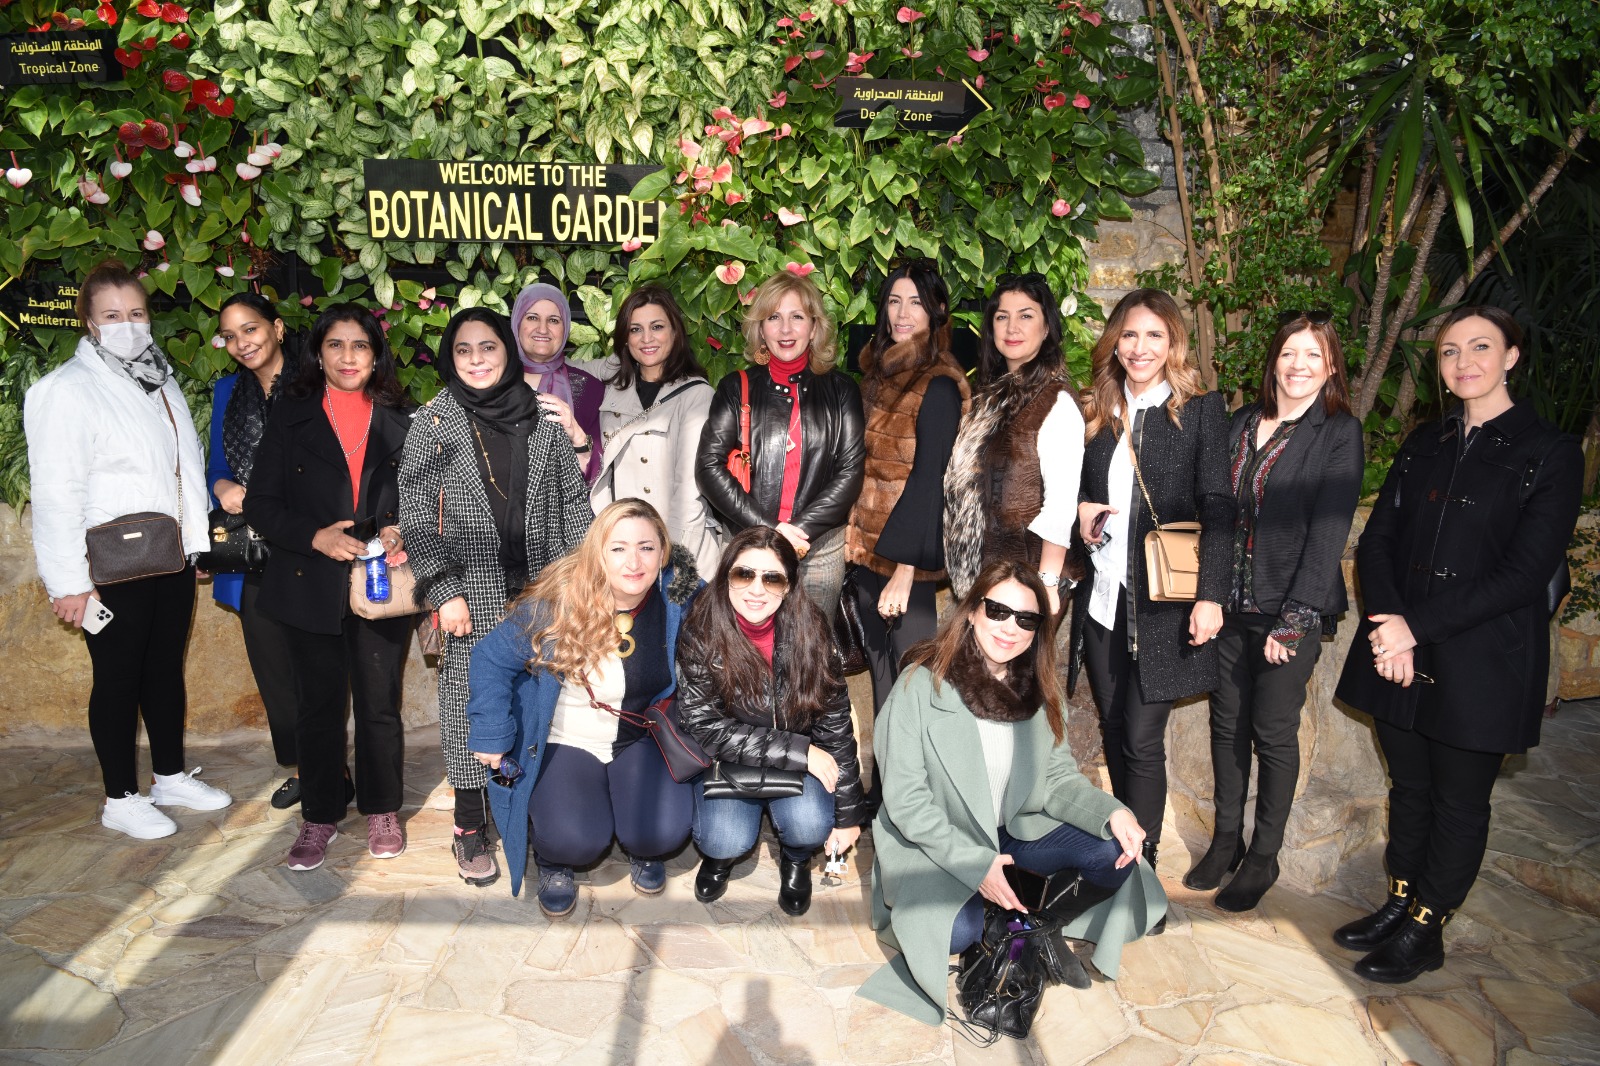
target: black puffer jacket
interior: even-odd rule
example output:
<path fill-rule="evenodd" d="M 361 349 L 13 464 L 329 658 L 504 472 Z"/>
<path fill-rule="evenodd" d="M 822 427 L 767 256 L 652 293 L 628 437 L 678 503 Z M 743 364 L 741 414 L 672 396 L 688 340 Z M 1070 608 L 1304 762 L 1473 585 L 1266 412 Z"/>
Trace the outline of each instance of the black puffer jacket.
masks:
<path fill-rule="evenodd" d="M 721 657 L 713 657 L 686 627 L 677 648 L 679 712 L 681 725 L 713 759 L 735 764 L 803 771 L 807 769 L 807 750 L 812 743 L 833 757 L 840 770 L 834 794 L 835 827 L 856 827 L 864 821 L 858 752 L 852 724 L 849 694 L 837 652 L 831 652 L 828 667 L 830 686 L 825 710 L 804 733 L 785 729 L 783 708 L 787 694 L 786 682 L 791 666 L 780 620 L 775 642 L 773 669 L 762 706 L 725 707 L 714 679 L 722 669 Z"/>
<path fill-rule="evenodd" d="M 777 525 L 793 396 L 792 389 L 774 383 L 766 366 L 745 367 L 749 379 L 750 407 L 751 492 L 746 493 L 727 470 L 728 454 L 740 447 L 740 374 L 730 373 L 720 381 L 702 434 L 696 464 L 696 479 L 702 494 L 736 532 L 750 526 Z M 801 472 L 791 522 L 812 538 L 844 524 L 861 490 L 865 463 L 863 407 L 858 386 L 847 374 L 832 371 L 818 376 L 807 369 L 794 377 L 801 404 Z"/>

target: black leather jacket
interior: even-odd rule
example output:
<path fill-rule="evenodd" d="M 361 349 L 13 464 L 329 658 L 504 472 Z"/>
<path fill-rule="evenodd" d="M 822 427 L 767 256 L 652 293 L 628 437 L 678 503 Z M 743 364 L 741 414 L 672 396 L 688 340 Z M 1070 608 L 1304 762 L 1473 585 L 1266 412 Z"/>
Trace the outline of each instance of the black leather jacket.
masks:
<path fill-rule="evenodd" d="M 711 658 L 701 643 L 685 631 L 677 649 L 679 713 L 681 726 L 697 741 L 711 758 L 736 764 L 806 771 L 808 747 L 813 744 L 834 757 L 840 772 L 834 795 L 835 827 L 858 827 L 864 820 L 858 751 L 853 729 L 849 693 L 836 650 L 829 655 L 830 692 L 825 711 L 803 733 L 784 729 L 783 712 L 789 668 L 781 626 L 775 644 L 774 667 L 762 707 L 725 707 L 712 680 L 722 667 L 721 658 Z"/>
<path fill-rule="evenodd" d="M 776 385 L 766 367 L 750 366 L 745 371 L 749 378 L 752 468 L 751 491 L 747 494 L 727 470 L 728 454 L 740 447 L 740 374 L 730 372 L 718 385 L 701 438 L 696 464 L 696 479 L 702 493 L 735 532 L 750 526 L 777 525 L 792 401 L 791 388 Z M 864 416 L 858 385 L 848 375 L 834 370 L 819 376 L 806 369 L 794 378 L 801 402 L 801 473 L 791 522 L 812 538 L 844 524 L 861 490 L 865 463 Z"/>

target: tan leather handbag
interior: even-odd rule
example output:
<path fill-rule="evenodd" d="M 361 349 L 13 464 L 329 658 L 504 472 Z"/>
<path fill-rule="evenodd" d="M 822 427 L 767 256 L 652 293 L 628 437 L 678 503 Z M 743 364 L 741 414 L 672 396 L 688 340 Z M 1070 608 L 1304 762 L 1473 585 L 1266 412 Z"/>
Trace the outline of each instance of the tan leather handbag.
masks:
<path fill-rule="evenodd" d="M 1197 598 L 1200 563 L 1200 546 L 1201 524 L 1193 520 L 1161 524 L 1148 492 L 1129 433 L 1124 435 L 1142 495 L 1156 525 L 1144 538 L 1144 547 L 1149 596 L 1154 602 L 1194 602 Z"/>

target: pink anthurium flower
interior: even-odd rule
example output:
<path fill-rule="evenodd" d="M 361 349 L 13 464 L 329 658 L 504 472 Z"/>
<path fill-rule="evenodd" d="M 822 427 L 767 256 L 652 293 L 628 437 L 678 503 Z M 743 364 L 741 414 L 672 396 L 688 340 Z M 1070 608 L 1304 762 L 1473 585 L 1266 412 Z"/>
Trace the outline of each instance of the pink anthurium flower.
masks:
<path fill-rule="evenodd" d="M 186 203 L 193 207 L 199 207 L 202 203 L 202 197 L 195 182 L 191 179 L 180 187 L 180 195 Z"/>
<path fill-rule="evenodd" d="M 1066 101 L 1066 97 L 1064 93 L 1056 93 L 1054 94 L 1046 95 L 1043 100 L 1043 106 L 1048 111 L 1065 105 Z"/>
<path fill-rule="evenodd" d="M 166 241 L 163 235 L 157 230 L 151 229 L 146 234 L 142 241 L 143 247 L 148 251 L 157 251 L 166 246 Z"/>
<path fill-rule="evenodd" d="M 775 141 L 783 139 L 793 134 L 793 129 L 790 123 L 785 122 L 777 131 L 774 136 Z"/>
<path fill-rule="evenodd" d="M 990 54 L 989 50 L 980 48 L 967 49 L 967 53 L 974 62 L 980 63 L 987 59 Z"/>
<path fill-rule="evenodd" d="M 19 189 L 26 185 L 31 179 L 32 175 L 31 169 L 19 167 L 14 151 L 10 153 L 12 166 L 5 171 L 5 177 L 8 183 Z"/>
<path fill-rule="evenodd" d="M 1094 26 L 1098 27 L 1102 21 L 1102 17 L 1098 12 L 1090 11 L 1085 11 L 1083 14 L 1084 19 Z"/>
<path fill-rule="evenodd" d="M 744 195 L 735 191 L 728 191 L 724 197 L 724 202 L 730 206 L 744 201 Z"/>
<path fill-rule="evenodd" d="M 915 10 L 908 6 L 903 6 L 898 9 L 896 16 L 897 21 L 903 24 L 911 24 L 925 17 L 925 13 Z"/>
<path fill-rule="evenodd" d="M 731 179 L 732 170 L 731 163 L 724 162 L 713 170 L 710 175 L 710 178 L 713 183 L 721 183 L 726 182 Z"/>
<path fill-rule="evenodd" d="M 642 246 L 642 239 L 634 238 L 623 242 L 621 246 L 621 251 L 629 253 L 639 250 Z"/>
<path fill-rule="evenodd" d="M 773 130 L 773 124 L 766 120 L 759 118 L 751 118 L 746 120 L 741 124 L 740 131 L 744 137 L 749 137 Z"/>
<path fill-rule="evenodd" d="M 217 273 L 222 277 L 231 278 L 235 276 L 235 269 L 230 265 L 220 265 L 215 268 Z"/>
<path fill-rule="evenodd" d="M 801 277 L 809 276 L 815 269 L 815 265 L 811 263 L 802 264 L 794 261 L 791 261 L 785 264 L 785 270 L 794 275 Z"/>
<path fill-rule="evenodd" d="M 779 221 L 786 227 L 795 225 L 806 220 L 806 216 L 785 207 L 780 207 L 777 212 Z"/>
<path fill-rule="evenodd" d="M 685 157 L 691 160 L 698 159 L 702 151 L 701 146 L 688 137 L 683 137 L 678 140 L 678 145 Z"/>
<path fill-rule="evenodd" d="M 701 180 L 705 180 L 711 177 L 712 169 L 709 165 L 701 165 L 694 167 L 693 176 L 697 181 Z"/>
<path fill-rule="evenodd" d="M 795 24 L 792 18 L 786 16 L 779 19 L 776 24 L 777 27 L 783 29 L 789 29 Z"/>
<path fill-rule="evenodd" d="M 781 109 L 786 106 L 787 100 L 787 90 L 777 93 L 769 99 L 769 105 L 776 109 Z"/>
<path fill-rule="evenodd" d="M 87 177 L 79 180 L 78 185 L 80 193 L 88 202 L 96 204 L 104 204 L 109 202 L 109 196 L 96 181 Z"/>
<path fill-rule="evenodd" d="M 803 23 L 814 20 L 817 16 L 811 11 L 804 11 L 799 17 L 799 21 Z"/>
<path fill-rule="evenodd" d="M 216 349 L 223 349 L 226 345 L 226 341 L 219 335 L 214 335 L 210 341 L 211 346 Z"/>
<path fill-rule="evenodd" d="M 922 57 L 923 53 L 921 50 L 914 50 L 904 47 L 900 49 L 902 56 L 913 59 Z"/>
<path fill-rule="evenodd" d="M 1073 106 L 1082 109 L 1087 109 L 1091 107 L 1091 101 L 1084 93 L 1077 93 L 1072 102 Z"/>
<path fill-rule="evenodd" d="M 736 285 L 746 275 L 746 268 L 743 263 L 730 260 L 715 269 L 714 273 L 718 280 L 728 285 Z"/>
<path fill-rule="evenodd" d="M 803 59 L 801 55 L 791 55 L 784 60 L 784 70 L 785 74 L 791 73 L 799 66 Z"/>
<path fill-rule="evenodd" d="M 114 161 L 109 164 L 108 169 L 109 173 L 114 177 L 120 180 L 126 178 L 131 172 L 133 168 L 131 163 L 119 159 Z"/>
<path fill-rule="evenodd" d="M 739 293 L 739 301 L 741 305 L 749 306 L 753 301 L 757 287 L 753 286 L 749 289 Z"/>
<path fill-rule="evenodd" d="M 259 151 L 268 156 L 274 161 L 283 153 L 283 147 L 275 142 L 266 142 L 260 146 Z"/>
<path fill-rule="evenodd" d="M 1052 214 L 1056 217 L 1065 217 L 1070 213 L 1071 207 L 1065 199 L 1057 199 L 1053 203 L 1051 209 Z"/>
<path fill-rule="evenodd" d="M 182 140 L 178 140 L 173 147 L 173 154 L 181 159 L 189 159 L 194 156 L 195 150 L 193 146 Z"/>
<path fill-rule="evenodd" d="M 737 115 L 725 106 L 720 106 L 711 113 L 713 118 L 723 122 L 729 122 L 737 124 L 739 121 Z"/>
<path fill-rule="evenodd" d="M 694 189 L 696 193 L 704 193 L 709 192 L 712 188 L 712 182 L 708 179 L 702 179 L 694 181 Z"/>
<path fill-rule="evenodd" d="M 239 177 L 244 180 L 249 181 L 259 177 L 262 172 L 262 168 L 247 162 L 236 163 L 236 172 Z"/>
<path fill-rule="evenodd" d="M 258 150 L 250 152 L 245 161 L 254 167 L 264 168 L 270 165 L 274 158 L 266 153 Z"/>

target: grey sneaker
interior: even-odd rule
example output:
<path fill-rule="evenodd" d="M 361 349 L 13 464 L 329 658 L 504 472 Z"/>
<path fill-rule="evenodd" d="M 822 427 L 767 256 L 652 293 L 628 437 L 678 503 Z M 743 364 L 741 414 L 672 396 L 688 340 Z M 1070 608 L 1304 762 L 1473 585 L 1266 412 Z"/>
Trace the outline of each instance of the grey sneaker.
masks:
<path fill-rule="evenodd" d="M 459 875 L 467 885 L 478 887 L 489 886 L 499 879 L 500 872 L 494 853 L 495 847 L 487 838 L 485 830 L 481 829 L 466 831 L 456 827 L 451 848 L 457 862 Z"/>

